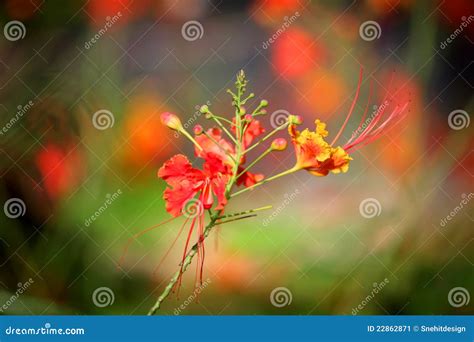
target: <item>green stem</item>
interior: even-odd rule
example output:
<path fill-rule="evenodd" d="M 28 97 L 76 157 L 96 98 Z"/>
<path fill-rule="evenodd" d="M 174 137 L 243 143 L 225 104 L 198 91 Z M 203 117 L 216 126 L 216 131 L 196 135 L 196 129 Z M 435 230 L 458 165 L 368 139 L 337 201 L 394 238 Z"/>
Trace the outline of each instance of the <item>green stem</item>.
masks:
<path fill-rule="evenodd" d="M 183 129 L 179 131 L 181 133 L 187 137 L 198 149 L 202 151 L 203 150 L 202 148 L 192 136 L 184 129 Z"/>
<path fill-rule="evenodd" d="M 220 121 L 218 117 L 214 115 L 211 111 L 208 111 L 208 112 L 211 116 L 211 117 L 216 123 L 227 135 L 234 143 L 238 143 L 237 142 L 234 137 L 223 125 Z M 225 119 L 227 121 L 231 123 L 232 124 L 230 121 Z"/>
<path fill-rule="evenodd" d="M 197 252 L 199 243 L 193 244 L 193 246 L 186 255 L 186 256 L 183 262 L 179 264 L 179 269 L 173 276 L 170 281 L 153 306 L 149 311 L 147 315 L 154 315 L 161 305 L 164 300 L 168 297 L 179 278 L 187 269 L 191 263 L 193 258 Z M 207 237 L 214 226 L 217 225 L 216 222 L 218 215 L 213 216 L 215 217 L 211 217 L 211 221 L 206 227 L 204 231 L 204 239 Z"/>
<path fill-rule="evenodd" d="M 241 212 L 229 214 L 221 216 L 220 216 L 216 219 L 220 220 L 221 219 L 228 218 L 238 216 L 245 215 L 257 212 L 259 211 L 271 209 L 272 207 L 273 206 L 269 205 L 267 206 L 266 206 Z"/>
<path fill-rule="evenodd" d="M 259 145 L 267 140 L 275 134 L 281 130 L 285 128 L 289 125 L 289 122 L 287 122 L 276 128 L 271 132 L 257 142 L 253 145 L 247 149 L 246 149 L 245 153 L 247 153 L 258 146 Z"/>
<path fill-rule="evenodd" d="M 265 151 L 251 163 L 242 171 L 238 174 L 236 178 L 238 179 L 241 176 L 257 163 L 261 160 L 267 155 L 274 150 L 273 149 L 272 146 Z"/>
<path fill-rule="evenodd" d="M 281 177 L 295 172 L 300 170 L 301 168 L 295 166 L 295 167 L 285 171 L 266 179 L 262 180 L 262 181 L 251 186 L 243 189 L 232 194 L 231 193 L 231 198 L 250 190 L 256 187 L 276 179 Z"/>
<path fill-rule="evenodd" d="M 236 161 L 234 157 L 227 151 L 225 150 L 221 144 L 220 144 L 213 138 L 207 133 L 205 132 L 202 133 L 209 139 L 219 148 L 230 158 L 231 158 L 234 163 L 236 163 Z"/>

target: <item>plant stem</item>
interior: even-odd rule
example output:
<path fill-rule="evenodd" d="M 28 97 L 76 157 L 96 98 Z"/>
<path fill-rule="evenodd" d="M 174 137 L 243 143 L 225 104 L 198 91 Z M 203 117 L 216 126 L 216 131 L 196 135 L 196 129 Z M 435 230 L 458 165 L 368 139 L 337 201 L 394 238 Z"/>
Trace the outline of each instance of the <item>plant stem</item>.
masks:
<path fill-rule="evenodd" d="M 273 149 L 272 146 L 265 151 L 251 163 L 242 171 L 238 174 L 236 178 L 238 179 L 240 177 L 252 167 L 267 155 L 274 150 Z"/>
<path fill-rule="evenodd" d="M 191 263 L 194 256 L 197 252 L 199 243 L 195 243 L 189 251 L 186 256 L 183 262 L 179 264 L 180 268 L 178 270 L 173 276 L 170 281 L 153 306 L 149 311 L 147 315 L 154 315 L 161 305 L 164 300 L 168 297 L 179 278 L 186 270 Z M 218 217 L 217 215 L 212 217 L 210 223 L 206 227 L 204 231 L 204 240 L 208 236 L 212 228 L 217 225 L 216 221 Z"/>
<path fill-rule="evenodd" d="M 258 146 L 267 140 L 275 134 L 281 130 L 285 128 L 289 125 L 289 122 L 287 122 L 276 128 L 271 132 L 257 142 L 253 145 L 247 149 L 246 148 L 245 153 L 249 152 L 250 151 Z"/>
<path fill-rule="evenodd" d="M 262 181 L 251 186 L 243 189 L 234 193 L 230 196 L 231 198 L 254 188 L 261 185 L 281 177 L 295 172 L 300 170 L 300 168 L 298 167 L 294 167 L 290 169 L 285 171 L 266 179 L 262 180 Z"/>

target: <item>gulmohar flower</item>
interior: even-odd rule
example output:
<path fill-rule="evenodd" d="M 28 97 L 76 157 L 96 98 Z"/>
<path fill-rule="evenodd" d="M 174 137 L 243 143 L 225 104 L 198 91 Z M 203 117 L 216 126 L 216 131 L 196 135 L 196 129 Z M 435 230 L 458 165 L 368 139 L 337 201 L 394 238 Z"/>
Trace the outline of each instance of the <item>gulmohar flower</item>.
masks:
<path fill-rule="evenodd" d="M 158 170 L 158 177 L 164 180 L 168 185 L 163 194 L 167 210 L 175 219 L 184 215 L 185 219 L 178 234 L 190 223 L 182 258 L 179 268 L 148 314 L 154 314 L 164 300 L 174 289 L 179 288 L 183 274 L 191 263 L 197 253 L 196 283 L 202 282 L 202 277 L 205 254 L 204 241 L 214 226 L 255 216 L 258 211 L 271 208 L 271 206 L 253 209 L 231 214 L 223 214 L 230 199 L 252 189 L 281 177 L 301 170 L 305 170 L 317 176 L 347 172 L 352 158 L 348 153 L 371 142 L 383 134 L 386 130 L 405 109 L 407 105 L 396 106 L 392 113 L 385 118 L 385 107 L 374 115 L 368 124 L 362 129 L 369 105 L 370 96 L 360 124 L 349 140 L 342 146 L 336 145 L 352 114 L 359 95 L 362 78 L 361 70 L 356 94 L 344 123 L 332 141 L 327 141 L 329 134 L 324 123 L 316 119 L 314 131 L 307 129 L 298 132 L 297 127 L 304 122 L 300 115 L 289 115 L 286 121 L 267 134 L 260 121 L 255 118 L 266 114 L 267 101 L 262 99 L 253 111 L 247 111 L 246 102 L 254 96 L 253 92 L 245 97 L 247 82 L 243 71 L 239 72 L 235 83 L 236 91 L 227 90 L 231 96 L 235 114 L 232 119 L 214 114 L 206 104 L 199 109 L 213 125 L 208 130 L 197 124 L 193 129 L 194 137 L 186 131 L 176 114 L 163 113 L 161 119 L 165 125 L 187 137 L 195 146 L 194 152 L 196 157 L 203 160 L 202 168 L 193 167 L 189 159 L 180 153 L 172 157 Z M 247 162 L 247 155 L 251 150 L 265 145 L 271 138 L 287 129 L 294 148 L 296 160 L 294 167 L 267 178 L 263 174 L 250 172 L 261 160 L 271 153 L 285 150 L 288 144 L 286 139 L 281 137 L 273 138 L 272 142 L 254 160 Z M 188 249 L 193 233 L 197 236 L 196 242 Z M 189 203 L 194 204 L 194 209 L 189 213 Z M 245 187 L 235 192 L 234 188 L 241 185 Z M 207 211 L 208 223 L 204 225 Z"/>

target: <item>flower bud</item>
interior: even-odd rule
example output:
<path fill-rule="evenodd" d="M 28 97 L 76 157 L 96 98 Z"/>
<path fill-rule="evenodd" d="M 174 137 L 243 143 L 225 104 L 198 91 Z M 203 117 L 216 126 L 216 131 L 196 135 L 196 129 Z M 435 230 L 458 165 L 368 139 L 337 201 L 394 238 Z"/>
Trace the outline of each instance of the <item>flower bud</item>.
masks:
<path fill-rule="evenodd" d="M 251 114 L 247 114 L 244 116 L 244 120 L 248 122 L 251 122 L 253 118 Z"/>
<path fill-rule="evenodd" d="M 161 114 L 161 122 L 165 125 L 171 129 L 178 131 L 183 130 L 183 127 L 181 122 L 179 118 L 174 114 L 167 112 L 165 112 Z"/>
<path fill-rule="evenodd" d="M 268 106 L 268 101 L 264 99 L 262 101 L 261 99 L 260 106 L 260 107 L 264 107 Z"/>
<path fill-rule="evenodd" d="M 286 139 L 282 138 L 278 138 L 274 140 L 273 141 L 271 145 L 272 150 L 278 151 L 282 151 L 286 149 L 287 145 L 287 143 Z"/>
<path fill-rule="evenodd" d="M 195 125 L 193 129 L 194 134 L 197 135 L 201 135 L 203 133 L 203 129 L 201 125 L 197 124 L 199 125 Z"/>
<path fill-rule="evenodd" d="M 303 120 L 303 118 L 299 115 L 289 115 L 288 118 L 289 123 L 294 125 L 298 125 L 302 124 Z"/>
<path fill-rule="evenodd" d="M 209 112 L 209 107 L 206 105 L 202 105 L 200 108 L 200 112 L 203 114 L 205 114 Z"/>

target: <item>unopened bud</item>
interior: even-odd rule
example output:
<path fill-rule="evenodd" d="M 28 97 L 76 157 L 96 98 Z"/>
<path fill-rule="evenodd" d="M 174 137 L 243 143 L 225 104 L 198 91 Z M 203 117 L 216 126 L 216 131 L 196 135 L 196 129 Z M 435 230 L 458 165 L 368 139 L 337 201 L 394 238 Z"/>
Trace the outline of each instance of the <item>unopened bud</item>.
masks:
<path fill-rule="evenodd" d="M 197 124 L 199 125 L 195 125 L 193 129 L 194 134 L 197 135 L 201 135 L 203 133 L 203 129 L 201 125 Z"/>
<path fill-rule="evenodd" d="M 299 115 L 289 115 L 288 120 L 290 124 L 299 125 L 303 123 L 303 118 Z"/>
<path fill-rule="evenodd" d="M 272 141 L 271 148 L 276 151 L 282 151 L 286 149 L 287 145 L 287 143 L 286 139 L 282 138 L 278 138 Z"/>
<path fill-rule="evenodd" d="M 209 112 L 209 107 L 206 105 L 202 105 L 200 108 L 200 112 L 203 114 L 205 114 Z"/>
<path fill-rule="evenodd" d="M 261 99 L 260 106 L 260 107 L 264 107 L 268 106 L 268 101 L 264 99 L 262 101 Z"/>
<path fill-rule="evenodd" d="M 253 118 L 251 114 L 247 114 L 244 116 L 244 120 L 248 122 L 251 122 Z"/>
<path fill-rule="evenodd" d="M 165 125 L 171 129 L 178 131 L 182 130 L 183 128 L 182 124 L 180 120 L 176 115 L 169 112 L 165 112 L 161 114 L 161 122 Z"/>

